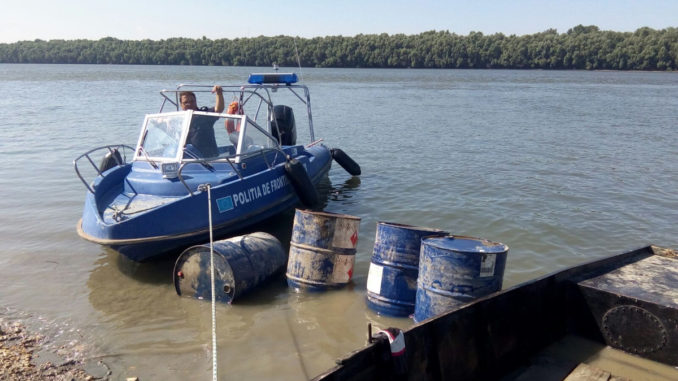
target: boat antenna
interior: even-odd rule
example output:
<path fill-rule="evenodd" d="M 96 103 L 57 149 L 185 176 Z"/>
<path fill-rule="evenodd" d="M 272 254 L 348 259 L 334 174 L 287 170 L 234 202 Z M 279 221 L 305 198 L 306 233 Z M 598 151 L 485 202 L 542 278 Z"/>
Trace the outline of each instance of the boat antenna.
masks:
<path fill-rule="evenodd" d="M 303 76 L 300 61 L 300 57 L 297 46 L 296 41 L 296 36 L 293 40 L 295 51 L 296 56 L 299 70 L 300 80 L 302 83 L 303 81 Z"/>

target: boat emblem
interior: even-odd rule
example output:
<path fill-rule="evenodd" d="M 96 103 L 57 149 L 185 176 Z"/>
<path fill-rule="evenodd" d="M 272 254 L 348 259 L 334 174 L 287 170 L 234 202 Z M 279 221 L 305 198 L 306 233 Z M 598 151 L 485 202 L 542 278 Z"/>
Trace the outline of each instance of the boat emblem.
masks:
<path fill-rule="evenodd" d="M 225 196 L 227 197 L 220 198 L 216 200 L 218 209 L 220 213 L 226 212 L 234 209 L 234 205 L 233 201 L 232 196 Z"/>

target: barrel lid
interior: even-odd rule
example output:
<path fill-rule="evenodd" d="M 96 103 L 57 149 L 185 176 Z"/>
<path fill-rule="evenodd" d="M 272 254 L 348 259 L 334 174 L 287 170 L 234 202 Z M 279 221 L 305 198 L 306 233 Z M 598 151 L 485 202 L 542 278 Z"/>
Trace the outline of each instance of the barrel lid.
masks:
<path fill-rule="evenodd" d="M 422 239 L 422 245 L 428 245 L 446 250 L 467 253 L 492 253 L 497 254 L 507 252 L 509 249 L 507 245 L 500 243 L 478 238 L 462 236 L 456 236 L 451 235 L 443 237 L 430 237 Z"/>
<path fill-rule="evenodd" d="M 361 219 L 360 217 L 344 214 L 337 213 L 326 211 L 317 211 L 305 209 L 296 209 L 295 213 L 300 213 L 300 214 L 316 216 L 332 218 L 337 218 L 360 221 Z"/>
<path fill-rule="evenodd" d="M 196 245 L 185 250 L 178 258 L 175 264 L 173 278 L 176 291 L 178 295 L 192 298 L 209 300 L 212 294 L 211 287 L 211 280 L 210 247 L 207 245 Z M 215 253 L 214 257 L 215 277 L 215 299 L 220 302 L 227 303 L 231 303 L 234 297 L 235 293 L 236 284 L 233 272 L 226 258 L 218 253 Z"/>
<path fill-rule="evenodd" d="M 386 226 L 395 228 L 399 229 L 415 231 L 422 232 L 430 232 L 434 235 L 439 234 L 448 234 L 450 233 L 439 229 L 422 226 L 417 226 L 405 224 L 391 222 L 385 221 L 379 221 L 376 226 Z"/>

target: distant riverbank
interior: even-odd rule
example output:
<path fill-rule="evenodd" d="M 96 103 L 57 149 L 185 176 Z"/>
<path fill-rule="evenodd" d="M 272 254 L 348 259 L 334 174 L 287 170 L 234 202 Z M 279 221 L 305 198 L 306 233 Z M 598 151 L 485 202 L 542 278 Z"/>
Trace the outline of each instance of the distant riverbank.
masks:
<path fill-rule="evenodd" d="M 109 37 L 98 40 L 39 40 L 0 44 L 0 63 L 115 64 L 231 66 L 296 67 L 371 68 L 515 69 L 678 71 L 678 29 L 673 27 L 659 30 L 644 27 L 632 32 L 601 31 L 598 27 L 578 25 L 561 34 L 552 28 L 540 33 L 522 36 L 473 32 L 465 36 L 445 31 L 430 31 L 414 35 L 386 34 L 359 35 L 351 37 L 335 36 L 304 38 L 286 36 L 226 39 L 200 39 L 174 38 L 163 40 L 121 40 Z"/>

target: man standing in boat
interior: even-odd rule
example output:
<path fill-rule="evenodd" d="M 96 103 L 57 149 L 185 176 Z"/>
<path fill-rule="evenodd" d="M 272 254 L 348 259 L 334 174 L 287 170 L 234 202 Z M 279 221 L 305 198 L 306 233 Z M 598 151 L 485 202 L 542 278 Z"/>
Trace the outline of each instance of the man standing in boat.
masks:
<path fill-rule="evenodd" d="M 214 123 L 218 118 L 204 115 L 193 115 L 187 139 L 187 145 L 190 144 L 199 151 L 201 157 L 214 157 L 218 156 L 217 146 L 213 127 Z M 211 92 L 216 94 L 215 106 L 211 108 L 206 107 L 198 108 L 195 93 L 188 91 L 184 91 L 180 93 L 180 105 L 183 111 L 189 110 L 221 113 L 224 109 L 224 100 L 221 86 L 214 86 Z"/>

